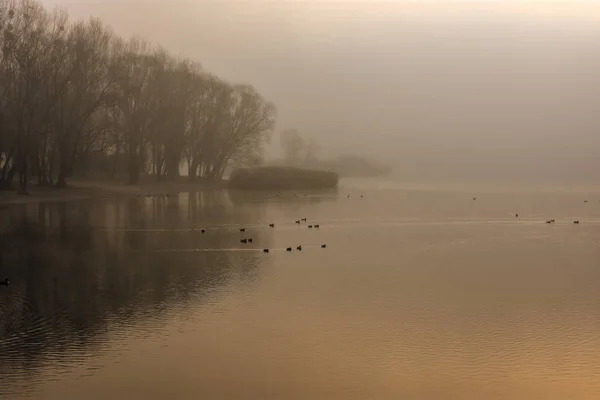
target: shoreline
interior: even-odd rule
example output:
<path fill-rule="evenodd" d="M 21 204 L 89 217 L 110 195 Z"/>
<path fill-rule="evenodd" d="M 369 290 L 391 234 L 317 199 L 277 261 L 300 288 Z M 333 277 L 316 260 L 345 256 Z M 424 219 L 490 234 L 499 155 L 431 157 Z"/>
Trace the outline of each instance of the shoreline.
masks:
<path fill-rule="evenodd" d="M 123 198 L 149 194 L 153 195 L 166 193 L 193 192 L 212 190 L 219 190 L 226 187 L 222 184 L 209 184 L 201 182 L 192 183 L 187 181 L 159 182 L 148 181 L 133 185 L 118 181 L 73 180 L 66 188 L 60 189 L 53 187 L 46 187 L 33 184 L 29 186 L 28 191 L 31 195 L 18 195 L 16 190 L 0 191 L 0 206 L 31 204 L 46 202 L 53 202 L 72 201 L 107 198 Z"/>

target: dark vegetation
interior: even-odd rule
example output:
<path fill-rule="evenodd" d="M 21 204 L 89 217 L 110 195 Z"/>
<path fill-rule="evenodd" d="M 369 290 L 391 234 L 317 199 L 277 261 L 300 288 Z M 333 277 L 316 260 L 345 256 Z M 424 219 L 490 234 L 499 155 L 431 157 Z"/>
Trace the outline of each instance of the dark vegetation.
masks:
<path fill-rule="evenodd" d="M 238 169 L 232 173 L 229 179 L 229 186 L 233 189 L 279 190 L 321 189 L 327 189 L 335 187 L 338 182 L 338 175 L 333 172 L 287 167 L 259 167 L 253 168 Z"/>
<path fill-rule="evenodd" d="M 221 179 L 227 168 L 260 165 L 263 146 L 274 126 L 275 108 L 250 85 L 232 85 L 204 71 L 193 61 L 177 58 L 160 48 L 151 46 L 139 38 L 122 39 L 97 20 L 70 22 L 65 11 L 49 12 L 33 0 L 0 1 L 0 188 L 11 189 L 18 183 L 19 192 L 26 195 L 29 182 L 65 188 L 68 178 L 90 174 L 111 178 L 125 177 L 130 184 L 136 184 L 143 175 L 151 175 L 157 180 L 175 180 L 179 175 L 180 166 L 187 163 L 189 180 L 217 181 Z"/>

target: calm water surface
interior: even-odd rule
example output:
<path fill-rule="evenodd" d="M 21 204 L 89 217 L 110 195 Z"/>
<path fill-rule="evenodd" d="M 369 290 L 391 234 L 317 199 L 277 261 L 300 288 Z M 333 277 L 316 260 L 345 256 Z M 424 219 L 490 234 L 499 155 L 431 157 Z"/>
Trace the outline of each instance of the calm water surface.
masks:
<path fill-rule="evenodd" d="M 9 277 L 13 285 L 0 288 L 0 398 L 13 399 L 315 399 L 600 399 L 600 194 L 546 190 L 488 191 L 409 189 L 382 185 L 349 183 L 335 193 L 233 194 L 225 192 L 183 193 L 170 197 L 118 199 L 12 206 L 0 209 L 0 278 Z M 317 230 L 293 222 L 303 217 L 322 226 Z M 286 252 L 285 247 L 303 245 L 303 251 Z M 245 237 L 253 238 L 253 244 L 240 244 Z M 555 217 L 555 226 L 543 223 Z"/>

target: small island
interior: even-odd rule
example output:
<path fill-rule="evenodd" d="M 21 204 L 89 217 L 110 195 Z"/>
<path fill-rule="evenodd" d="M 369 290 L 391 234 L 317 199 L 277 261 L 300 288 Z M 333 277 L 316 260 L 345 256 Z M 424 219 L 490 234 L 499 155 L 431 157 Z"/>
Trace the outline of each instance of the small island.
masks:
<path fill-rule="evenodd" d="M 244 168 L 235 170 L 231 175 L 229 179 L 229 188 L 243 190 L 303 190 L 328 189 L 336 187 L 340 178 L 337 173 L 327 171 L 288 167 L 270 166 L 266 167 Z"/>

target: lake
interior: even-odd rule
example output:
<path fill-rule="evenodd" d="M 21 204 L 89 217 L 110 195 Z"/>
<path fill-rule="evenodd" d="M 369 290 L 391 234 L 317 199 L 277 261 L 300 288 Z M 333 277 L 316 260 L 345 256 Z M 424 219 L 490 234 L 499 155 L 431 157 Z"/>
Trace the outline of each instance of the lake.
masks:
<path fill-rule="evenodd" d="M 12 285 L 0 287 L 0 399 L 242 399 L 246 400 L 319 399 L 600 399 L 600 194 L 595 192 L 541 189 L 424 188 L 350 180 L 336 192 L 308 193 L 230 193 L 222 191 L 19 205 L 0 208 L 0 279 L 9 278 Z"/>

